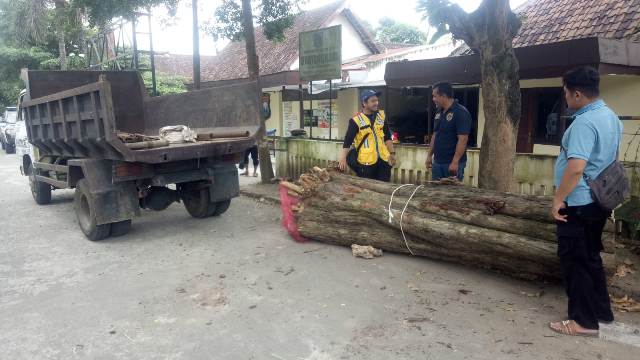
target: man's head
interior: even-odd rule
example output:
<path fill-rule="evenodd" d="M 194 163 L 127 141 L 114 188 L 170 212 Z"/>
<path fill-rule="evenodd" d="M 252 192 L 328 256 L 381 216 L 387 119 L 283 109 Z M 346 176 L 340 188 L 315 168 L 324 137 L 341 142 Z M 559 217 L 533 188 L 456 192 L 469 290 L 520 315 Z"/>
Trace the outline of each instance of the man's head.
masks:
<path fill-rule="evenodd" d="M 599 97 L 599 89 L 600 77 L 598 71 L 592 67 L 588 66 L 584 66 L 569 71 L 563 75 L 563 84 L 566 102 L 569 108 L 575 110 L 582 108 L 592 102 Z"/>
<path fill-rule="evenodd" d="M 453 88 L 451 84 L 447 82 L 440 82 L 433 85 L 432 95 L 432 99 L 436 106 L 440 108 L 446 108 L 452 104 L 453 98 Z"/>
<path fill-rule="evenodd" d="M 379 96 L 382 94 L 373 90 L 368 89 L 362 91 L 360 98 L 363 109 L 366 112 L 373 112 L 378 111 L 379 105 Z"/>

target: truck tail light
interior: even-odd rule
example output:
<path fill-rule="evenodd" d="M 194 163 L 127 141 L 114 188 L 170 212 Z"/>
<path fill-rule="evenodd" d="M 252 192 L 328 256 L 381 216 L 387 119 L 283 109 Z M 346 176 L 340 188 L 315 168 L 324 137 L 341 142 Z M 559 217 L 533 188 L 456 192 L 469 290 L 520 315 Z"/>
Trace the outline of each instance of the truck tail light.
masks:
<path fill-rule="evenodd" d="M 141 164 L 137 163 L 121 163 L 115 166 L 115 176 L 120 178 L 129 177 L 137 177 L 143 175 L 143 168 Z"/>

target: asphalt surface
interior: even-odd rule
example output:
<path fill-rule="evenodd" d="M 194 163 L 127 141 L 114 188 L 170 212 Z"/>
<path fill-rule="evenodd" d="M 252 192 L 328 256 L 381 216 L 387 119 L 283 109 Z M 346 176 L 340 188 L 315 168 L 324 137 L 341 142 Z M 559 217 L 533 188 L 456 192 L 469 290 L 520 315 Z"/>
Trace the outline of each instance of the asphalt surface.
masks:
<path fill-rule="evenodd" d="M 86 241 L 76 224 L 73 208 L 73 190 L 55 191 L 52 205 L 38 207 L 30 196 L 27 179 L 19 175 L 17 156 L 1 154 L 0 164 L 0 359 L 389 359 L 637 359 L 640 349 L 631 345 L 640 323 L 639 315 L 617 314 L 619 322 L 599 339 L 564 337 L 547 330 L 547 322 L 564 318 L 566 302 L 560 286 L 521 281 L 452 264 L 386 253 L 373 261 L 354 258 L 349 249 L 311 242 L 303 244 L 293 242 L 280 226 L 280 210 L 270 204 L 242 197 L 233 200 L 229 211 L 220 217 L 201 220 L 191 218 L 179 203 L 162 212 L 143 211 L 128 236 L 97 242 Z"/>

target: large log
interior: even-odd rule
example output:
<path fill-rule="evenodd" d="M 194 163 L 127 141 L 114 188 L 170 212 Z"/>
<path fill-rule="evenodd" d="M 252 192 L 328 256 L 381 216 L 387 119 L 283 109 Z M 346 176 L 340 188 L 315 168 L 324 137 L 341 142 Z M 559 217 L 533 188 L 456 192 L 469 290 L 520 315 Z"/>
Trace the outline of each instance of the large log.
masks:
<path fill-rule="evenodd" d="M 290 195 L 299 198 L 299 205 L 294 208 L 294 215 L 299 232 L 303 237 L 328 243 L 348 246 L 352 244 L 369 245 L 389 251 L 405 253 L 456 262 L 499 271 L 518 277 L 530 279 L 559 279 L 561 275 L 559 262 L 556 251 L 555 227 L 549 214 L 550 199 L 543 197 L 525 196 L 482 190 L 455 184 L 450 181 L 429 183 L 418 188 L 414 185 L 403 186 L 349 176 L 332 169 L 328 170 L 316 168 L 302 175 L 296 184 L 282 182 Z M 612 255 L 604 257 L 608 267 L 612 267 L 614 259 Z"/>

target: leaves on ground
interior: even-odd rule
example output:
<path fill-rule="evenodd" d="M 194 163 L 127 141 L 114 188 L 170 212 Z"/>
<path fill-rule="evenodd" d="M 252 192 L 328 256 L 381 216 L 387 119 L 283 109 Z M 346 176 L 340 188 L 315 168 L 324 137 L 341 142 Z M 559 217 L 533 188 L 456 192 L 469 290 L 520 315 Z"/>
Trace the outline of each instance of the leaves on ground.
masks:
<path fill-rule="evenodd" d="M 632 298 L 627 295 L 623 296 L 624 297 L 618 298 L 612 297 L 613 306 L 616 311 L 625 312 L 640 312 L 640 304 Z"/>

